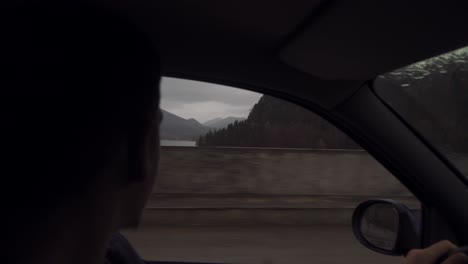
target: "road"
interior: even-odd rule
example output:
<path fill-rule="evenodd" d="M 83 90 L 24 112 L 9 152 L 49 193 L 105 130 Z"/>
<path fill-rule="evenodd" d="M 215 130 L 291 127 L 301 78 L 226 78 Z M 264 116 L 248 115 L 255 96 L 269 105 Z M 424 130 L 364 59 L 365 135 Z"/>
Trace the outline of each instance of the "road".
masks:
<path fill-rule="evenodd" d="M 233 263 L 262 264 L 293 263 L 297 264 L 306 263 L 334 264 L 342 263 L 375 264 L 394 264 L 401 263 L 401 258 L 386 256 L 373 252 L 360 245 L 354 237 L 350 227 L 346 226 L 318 225 L 320 226 L 261 226 L 239 227 L 218 226 L 196 227 L 143 227 L 136 231 L 129 231 L 123 232 L 144 258 L 150 260 Z"/>

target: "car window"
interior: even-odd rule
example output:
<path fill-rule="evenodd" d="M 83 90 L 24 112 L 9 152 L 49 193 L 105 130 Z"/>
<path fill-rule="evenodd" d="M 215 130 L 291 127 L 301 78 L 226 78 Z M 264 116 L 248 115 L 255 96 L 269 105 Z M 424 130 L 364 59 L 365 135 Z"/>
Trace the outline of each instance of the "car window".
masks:
<path fill-rule="evenodd" d="M 361 202 L 369 199 L 384 198 L 400 201 L 418 213 L 420 208 L 419 201 L 371 156 L 347 136 L 323 119 L 310 111 L 277 98 L 231 87 L 172 78 L 164 78 L 162 82 L 162 95 L 161 106 L 164 116 L 161 128 L 161 144 L 160 171 L 139 230 L 125 232 L 128 237 L 147 260 L 231 263 L 345 263 L 351 260 L 357 263 L 400 263 L 401 258 L 382 255 L 371 251 L 363 246 L 354 238 L 351 227 L 351 218 L 354 208 Z"/>
<path fill-rule="evenodd" d="M 468 178 L 468 46 L 460 49 L 396 70 L 380 76 L 375 79 L 374 86 L 376 93 L 407 121 L 412 126 L 452 162 L 464 176 Z"/>

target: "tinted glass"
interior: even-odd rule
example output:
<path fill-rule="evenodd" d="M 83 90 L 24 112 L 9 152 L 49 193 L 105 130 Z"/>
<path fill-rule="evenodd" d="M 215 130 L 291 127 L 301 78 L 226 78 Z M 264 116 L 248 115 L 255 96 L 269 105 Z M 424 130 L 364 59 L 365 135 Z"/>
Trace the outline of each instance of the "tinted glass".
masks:
<path fill-rule="evenodd" d="M 380 76 L 375 80 L 374 87 L 377 93 L 395 110 L 436 147 L 466 176 L 468 175 L 468 46 L 461 49 L 426 60 L 386 74 Z"/>

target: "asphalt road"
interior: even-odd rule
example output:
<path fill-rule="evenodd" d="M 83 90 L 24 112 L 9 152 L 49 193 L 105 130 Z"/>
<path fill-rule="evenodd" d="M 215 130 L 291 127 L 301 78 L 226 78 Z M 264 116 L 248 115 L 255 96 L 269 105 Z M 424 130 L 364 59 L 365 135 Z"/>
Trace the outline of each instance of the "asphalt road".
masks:
<path fill-rule="evenodd" d="M 403 262 L 400 257 L 391 257 L 372 252 L 360 245 L 354 237 L 349 226 L 304 226 L 300 227 L 280 226 L 226 227 L 221 226 L 199 227 L 143 227 L 136 231 L 123 232 L 144 258 L 150 260 L 178 261 L 258 264 L 295 263 L 318 263 L 322 264 L 343 263 L 376 264 L 395 264 Z"/>

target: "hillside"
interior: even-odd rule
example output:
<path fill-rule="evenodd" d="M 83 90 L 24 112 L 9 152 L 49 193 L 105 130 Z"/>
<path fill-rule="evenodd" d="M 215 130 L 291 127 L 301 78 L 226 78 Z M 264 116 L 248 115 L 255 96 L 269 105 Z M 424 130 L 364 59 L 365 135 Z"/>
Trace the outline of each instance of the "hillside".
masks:
<path fill-rule="evenodd" d="M 221 118 L 218 117 L 218 118 L 211 119 L 202 123 L 204 125 L 209 127 L 214 124 L 221 121 L 223 119 Z"/>
<path fill-rule="evenodd" d="M 309 111 L 303 108 L 276 98 L 264 95 L 254 106 L 247 119 L 242 121 L 236 121 L 226 128 L 210 131 L 204 136 L 200 137 L 196 143 L 200 146 L 228 146 L 251 147 L 276 147 L 299 148 L 319 148 L 352 149 L 359 147 L 345 135 L 320 117 Z"/>
<path fill-rule="evenodd" d="M 189 119 L 185 119 L 164 110 L 162 110 L 163 114 L 163 119 L 162 123 L 160 127 L 160 135 L 161 139 L 170 140 L 196 140 L 199 136 L 204 134 L 208 132 L 209 128 L 203 125 L 193 118 Z"/>
<path fill-rule="evenodd" d="M 239 117 L 228 117 L 224 118 L 217 118 L 204 122 L 203 125 L 211 128 L 218 129 L 226 128 L 229 124 L 233 124 L 236 121 L 242 121 L 246 119 L 247 118 Z"/>

